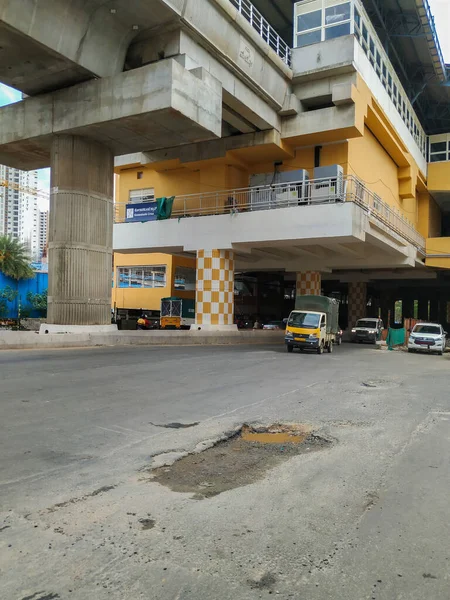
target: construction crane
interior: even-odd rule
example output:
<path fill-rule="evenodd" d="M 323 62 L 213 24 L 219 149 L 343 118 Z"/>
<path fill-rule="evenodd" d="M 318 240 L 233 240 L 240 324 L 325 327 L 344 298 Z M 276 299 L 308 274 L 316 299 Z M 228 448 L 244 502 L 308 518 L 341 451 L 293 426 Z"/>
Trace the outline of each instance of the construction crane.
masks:
<path fill-rule="evenodd" d="M 34 188 L 29 187 L 21 186 L 17 183 L 11 181 L 5 180 L 0 180 L 0 189 L 2 187 L 11 189 L 30 195 L 40 198 L 48 200 L 50 195 L 41 190 Z"/>

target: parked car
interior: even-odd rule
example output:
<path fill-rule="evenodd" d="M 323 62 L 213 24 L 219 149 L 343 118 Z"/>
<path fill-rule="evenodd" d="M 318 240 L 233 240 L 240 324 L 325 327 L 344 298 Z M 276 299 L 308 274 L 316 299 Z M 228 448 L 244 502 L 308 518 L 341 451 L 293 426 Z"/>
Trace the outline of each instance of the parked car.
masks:
<path fill-rule="evenodd" d="M 408 345 L 408 352 L 415 352 L 420 351 L 435 352 L 441 355 L 444 353 L 446 346 L 446 341 L 447 333 L 445 332 L 440 324 L 430 323 L 420 323 L 415 325 L 410 334 Z"/>
<path fill-rule="evenodd" d="M 286 328 L 286 324 L 282 321 L 269 321 L 269 322 L 263 325 L 263 330 L 285 330 Z"/>
<path fill-rule="evenodd" d="M 355 343 L 357 342 L 361 343 L 368 342 L 374 344 L 381 339 L 383 328 L 384 330 L 383 322 L 377 318 L 365 318 L 357 321 L 356 325 L 351 331 L 351 341 Z"/>

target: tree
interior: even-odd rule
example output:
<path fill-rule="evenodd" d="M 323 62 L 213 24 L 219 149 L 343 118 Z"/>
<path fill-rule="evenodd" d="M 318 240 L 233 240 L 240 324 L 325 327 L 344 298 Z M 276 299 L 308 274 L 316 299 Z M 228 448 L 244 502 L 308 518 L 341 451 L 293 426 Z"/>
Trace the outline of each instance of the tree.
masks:
<path fill-rule="evenodd" d="M 30 259 L 26 247 L 19 241 L 9 236 L 0 236 L 0 272 L 7 276 L 16 280 L 33 278 L 34 274 L 30 264 Z"/>
<path fill-rule="evenodd" d="M 29 304 L 31 305 L 32 309 L 44 314 L 46 314 L 47 310 L 47 301 L 48 293 L 46 289 L 40 294 L 38 293 L 28 292 L 26 298 Z"/>
<path fill-rule="evenodd" d="M 0 316 L 4 316 L 7 310 L 7 303 L 12 303 L 16 299 L 18 295 L 18 291 L 14 289 L 7 285 L 4 289 L 0 290 Z"/>

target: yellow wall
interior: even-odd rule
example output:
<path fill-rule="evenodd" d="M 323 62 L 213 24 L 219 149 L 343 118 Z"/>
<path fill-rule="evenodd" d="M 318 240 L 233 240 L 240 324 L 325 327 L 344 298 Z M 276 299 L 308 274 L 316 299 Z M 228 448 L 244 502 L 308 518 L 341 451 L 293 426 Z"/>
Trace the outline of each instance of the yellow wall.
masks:
<path fill-rule="evenodd" d="M 431 237 L 426 240 L 426 250 L 427 254 L 436 255 L 442 255 L 442 257 L 432 258 L 426 258 L 426 265 L 430 267 L 450 269 L 450 265 L 450 249 L 450 237 L 439 237 L 437 238 Z M 448 258 L 444 258 L 446 254 Z"/>
<path fill-rule="evenodd" d="M 431 163 L 428 166 L 428 188 L 431 192 L 436 191 L 450 191 L 450 160 L 445 162 L 441 162 Z"/>
<path fill-rule="evenodd" d="M 365 126 L 364 137 L 349 140 L 349 174 L 353 174 L 365 183 L 368 189 L 379 195 L 384 201 L 395 208 L 404 210 L 399 195 L 398 168 L 396 164 L 369 129 Z M 415 221 L 415 215 L 404 215 Z"/>
<path fill-rule="evenodd" d="M 185 298 L 195 298 L 195 291 L 185 291 L 175 290 L 174 286 L 175 270 L 177 266 L 183 266 L 195 268 L 195 259 L 173 256 L 168 254 L 156 253 L 136 253 L 128 254 L 114 253 L 114 286 L 112 292 L 112 306 L 117 308 L 134 309 L 160 310 L 161 299 L 170 296 L 179 296 Z M 117 268 L 121 266 L 161 266 L 166 266 L 166 287 L 162 288 L 143 289 L 129 288 L 116 288 Z"/>
<path fill-rule="evenodd" d="M 426 238 L 435 238 L 441 236 L 441 212 L 439 207 L 432 197 L 427 193 L 420 193 L 418 196 L 418 219 L 417 228 L 420 234 Z"/>

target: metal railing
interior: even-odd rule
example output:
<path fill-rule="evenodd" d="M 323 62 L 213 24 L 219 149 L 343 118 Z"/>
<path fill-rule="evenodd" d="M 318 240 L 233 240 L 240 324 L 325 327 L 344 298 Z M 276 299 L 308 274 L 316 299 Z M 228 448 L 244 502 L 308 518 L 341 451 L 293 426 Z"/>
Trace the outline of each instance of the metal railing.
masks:
<path fill-rule="evenodd" d="M 211 215 L 236 214 L 247 212 L 313 205 L 322 205 L 352 202 L 358 205 L 371 217 L 375 218 L 421 251 L 425 249 L 425 239 L 417 232 L 412 223 L 397 210 L 385 202 L 353 175 L 348 177 L 307 180 L 285 183 L 179 196 L 175 197 L 171 218 L 186 218 Z M 115 203 L 115 223 L 126 223 L 126 203 Z"/>
<path fill-rule="evenodd" d="M 273 28 L 249 0 L 229 0 L 233 5 L 244 17 L 257 32 L 260 36 L 276 53 L 288 66 L 291 66 L 291 49 L 288 45 Z"/>

